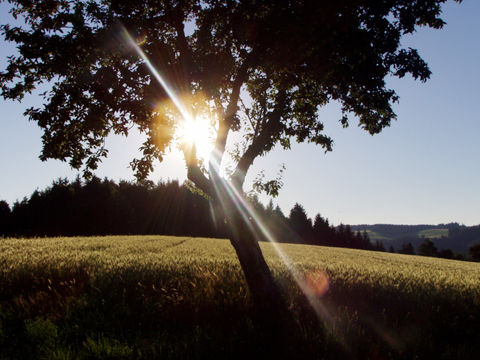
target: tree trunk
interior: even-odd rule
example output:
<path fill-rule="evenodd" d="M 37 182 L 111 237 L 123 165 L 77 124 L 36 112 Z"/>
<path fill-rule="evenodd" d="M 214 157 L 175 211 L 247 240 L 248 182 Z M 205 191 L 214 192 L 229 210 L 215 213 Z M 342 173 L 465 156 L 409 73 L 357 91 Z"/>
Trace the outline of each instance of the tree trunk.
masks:
<path fill-rule="evenodd" d="M 246 279 L 249 289 L 259 316 L 267 320 L 278 320 L 287 316 L 288 310 L 278 285 L 274 280 L 273 276 L 264 258 L 261 250 L 258 241 L 261 236 L 254 218 L 242 216 L 241 211 L 238 206 L 234 201 L 226 201 L 223 198 L 223 204 L 227 206 L 226 216 L 228 223 L 228 232 L 231 243 L 235 250 Z"/>
<path fill-rule="evenodd" d="M 257 240 L 248 236 L 232 235 L 230 240 L 236 252 L 247 282 L 250 291 L 254 302 L 260 312 L 285 312 L 284 302 L 278 286 L 275 282 L 271 272 L 265 261 Z"/>

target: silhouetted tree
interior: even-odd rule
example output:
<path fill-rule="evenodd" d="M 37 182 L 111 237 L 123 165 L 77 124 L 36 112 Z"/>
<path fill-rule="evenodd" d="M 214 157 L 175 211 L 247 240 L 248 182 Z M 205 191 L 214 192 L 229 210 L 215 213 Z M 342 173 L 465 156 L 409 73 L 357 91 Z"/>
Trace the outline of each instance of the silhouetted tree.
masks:
<path fill-rule="evenodd" d="M 362 231 L 364 232 L 357 231 L 357 234 L 355 238 L 356 243 L 354 247 L 356 248 L 368 250 L 368 249 L 372 249 L 372 246 L 369 235 L 368 234 L 366 231 Z"/>
<path fill-rule="evenodd" d="M 391 244 L 389 247 L 389 252 L 391 253 L 395 253 L 395 250 L 393 246 Z"/>
<path fill-rule="evenodd" d="M 478 244 L 471 246 L 469 249 L 469 255 L 472 260 L 475 261 L 479 262 L 480 260 L 480 244 Z"/>
<path fill-rule="evenodd" d="M 464 248 L 466 249 L 473 244 L 480 243 L 480 225 L 472 226 L 466 227 L 468 226 L 460 226 L 456 227 L 449 230 L 449 239 L 452 244 L 463 244 Z M 461 250 L 461 247 L 456 249 L 457 250 Z"/>
<path fill-rule="evenodd" d="M 335 229 L 335 238 L 333 246 L 344 247 L 346 246 L 346 240 L 345 229 L 345 225 L 342 223 L 340 223 Z"/>
<path fill-rule="evenodd" d="M 453 251 L 450 249 L 442 249 L 438 252 L 437 256 L 441 258 L 449 259 L 453 259 L 454 257 Z"/>
<path fill-rule="evenodd" d="M 371 243 L 370 238 L 366 230 L 365 229 L 362 233 L 362 241 L 369 249 L 372 248 L 372 244 Z"/>
<path fill-rule="evenodd" d="M 274 200 L 270 199 L 265 209 L 266 216 L 273 216 L 274 212 L 274 206 L 273 201 Z"/>
<path fill-rule="evenodd" d="M 415 253 L 414 247 L 413 247 L 412 243 L 408 242 L 409 243 L 403 243 L 400 248 L 399 253 L 403 254 L 414 255 Z"/>
<path fill-rule="evenodd" d="M 286 216 L 283 213 L 283 212 L 279 206 L 277 205 L 274 210 L 273 212 L 273 216 L 277 217 L 277 218 L 282 220 L 282 221 L 286 220 Z"/>
<path fill-rule="evenodd" d="M 40 84 L 50 80 L 52 86 L 45 93 L 45 106 L 28 110 L 26 115 L 43 129 L 41 160 L 52 158 L 68 161 L 73 168 L 84 168 L 86 176 L 97 168 L 98 162 L 107 155 L 104 139 L 110 132 L 127 135 L 133 127 L 148 136 L 141 148 L 142 157 L 131 162 L 138 179 L 145 179 L 152 170 L 154 160 L 161 160 L 172 142 L 179 123 L 193 116 L 208 117 L 216 124 L 215 150 L 205 171 L 192 143 L 182 146 L 189 180 L 228 210 L 223 214 L 231 229 L 229 234 L 254 299 L 264 309 L 284 309 L 279 290 L 264 259 L 254 233 L 236 230 L 252 229 L 241 205 L 245 176 L 256 158 L 268 152 L 277 144 L 289 149 L 292 137 L 297 142 L 311 142 L 331 151 L 332 139 L 326 135 L 317 110 L 332 100 L 338 101 L 342 110 L 341 125 L 348 126 L 348 113 L 358 117 L 360 126 L 371 134 L 378 133 L 395 118 L 391 104 L 399 99 L 396 93 L 386 87 L 384 77 L 410 75 L 425 82 L 431 72 L 416 50 L 401 47 L 401 36 L 413 33 L 418 25 L 440 29 L 444 23 L 440 17 L 443 0 L 391 1 L 266 1 L 259 4 L 257 0 L 233 1 L 192 0 L 178 1 L 111 1 L 9 0 L 18 19 L 26 18 L 27 26 L 2 26 L 4 38 L 17 44 L 18 55 L 9 57 L 6 71 L 0 74 L 1 93 L 4 98 L 20 100 Z M 225 153 L 228 135 L 241 128 L 244 136 L 235 156 L 236 164 L 229 183 L 222 179 L 219 167 Z M 280 180 L 261 183 L 258 187 L 275 196 L 281 185 Z M 148 66 L 145 59 L 162 74 L 161 82 Z M 239 105 L 241 97 L 248 98 L 248 108 Z M 183 106 L 169 97 L 178 93 Z"/>
<path fill-rule="evenodd" d="M 9 227 L 11 219 L 10 221 L 11 210 L 9 205 L 6 201 L 2 200 L 0 202 L 0 236 L 5 236 L 9 235 L 10 231 Z"/>
<path fill-rule="evenodd" d="M 221 230 L 214 225 L 208 200 L 198 194 L 194 194 L 176 181 L 154 184 L 144 183 L 140 184 L 122 181 L 118 184 L 108 179 L 101 180 L 95 177 L 83 184 L 78 179 L 71 183 L 64 179 L 54 180 L 53 185 L 42 191 L 36 190 L 30 197 L 14 204 L 10 217 L 10 227 L 12 234 L 20 236 L 95 235 L 120 234 L 157 234 L 203 236 L 222 236 Z"/>
<path fill-rule="evenodd" d="M 343 238 L 345 248 L 346 247 L 354 247 L 354 234 L 351 229 L 351 226 L 347 224 L 346 226 L 345 224 Z"/>
<path fill-rule="evenodd" d="M 287 217 L 283 213 L 279 206 L 277 205 L 272 212 L 271 216 L 267 215 L 267 218 L 263 220 L 270 230 L 270 232 L 275 240 L 279 242 L 287 242 L 298 241 L 298 235 L 293 231 L 289 225 L 289 221 Z"/>
<path fill-rule="evenodd" d="M 425 256 L 435 257 L 439 255 L 437 249 L 434 244 L 430 239 L 426 238 L 423 243 L 420 244 L 418 250 L 418 255 Z"/>
<path fill-rule="evenodd" d="M 111 180 L 94 177 L 84 183 L 78 177 L 73 181 L 62 179 L 55 180 L 47 189 L 34 191 L 30 197 L 15 203 L 12 212 L 6 202 L 2 203 L 9 220 L 5 227 L 12 230 L 8 233 L 20 236 L 56 236 L 124 234 L 154 234 L 223 237 L 227 234 L 212 203 L 199 194 L 191 192 L 186 185 L 180 185 L 178 181 L 160 182 L 156 184 L 150 182 L 136 183 L 121 180 L 118 184 Z M 352 232 L 349 225 L 340 224 L 338 232 L 326 219 L 317 214 L 313 228 L 302 205 L 297 203 L 291 210 L 290 219 L 284 216 L 282 210 L 271 201 L 265 206 L 259 201 L 257 196 L 247 198 L 254 214 L 277 241 L 368 249 L 373 248 L 366 232 Z"/>
<path fill-rule="evenodd" d="M 381 251 L 385 252 L 386 251 L 384 246 L 383 242 L 376 240 L 374 245 L 373 250 L 377 251 Z"/>
<path fill-rule="evenodd" d="M 311 220 L 308 217 L 303 206 L 298 203 L 296 203 L 293 207 L 290 212 L 289 218 L 289 222 L 290 226 L 294 232 L 298 235 L 299 241 L 300 242 L 312 243 L 312 238 L 313 232 Z"/>
<path fill-rule="evenodd" d="M 319 213 L 315 217 L 313 227 L 313 232 L 314 240 L 315 244 L 322 245 L 330 245 L 333 241 L 333 233 L 330 227 L 328 219 L 324 219 Z"/>

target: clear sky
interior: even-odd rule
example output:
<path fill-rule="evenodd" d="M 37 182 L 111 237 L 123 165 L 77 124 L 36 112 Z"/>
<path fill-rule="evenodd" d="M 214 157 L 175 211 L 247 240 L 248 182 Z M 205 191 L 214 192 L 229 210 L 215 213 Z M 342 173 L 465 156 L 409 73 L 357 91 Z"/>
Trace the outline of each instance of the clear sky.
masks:
<path fill-rule="evenodd" d="M 382 223 L 405 224 L 434 224 L 455 221 L 469 225 L 480 224 L 480 123 L 479 119 L 480 79 L 480 0 L 466 0 L 459 4 L 450 2 L 445 5 L 443 17 L 447 24 L 442 30 L 423 29 L 403 40 L 403 45 L 417 48 L 434 73 L 426 84 L 408 78 L 387 80 L 400 96 L 400 103 L 394 106 L 398 119 L 380 134 L 372 136 L 357 127 L 353 120 L 349 129 L 342 129 L 338 122 L 340 114 L 337 106 L 333 103 L 318 114 L 324 119 L 327 131 L 335 140 L 333 152 L 325 154 L 321 148 L 306 144 L 295 144 L 290 151 L 276 149 L 264 157 L 256 160 L 247 179 L 247 186 L 259 171 L 264 170 L 267 175 L 274 177 L 283 162 L 287 168 L 283 178 L 284 186 L 274 203 L 279 204 L 287 216 L 295 202 L 301 203 L 312 218 L 318 212 L 334 223 L 365 224 Z M 73 178 L 78 174 L 66 164 L 55 160 L 41 162 L 38 158 L 41 148 L 41 132 L 35 123 L 29 122 L 22 114 L 27 107 L 40 104 L 41 99 L 33 94 L 21 103 L 1 100 L 0 129 L 0 198 L 10 203 L 29 195 L 36 189 L 43 189 L 59 177 Z M 134 134 L 126 138 L 114 135 L 106 140 L 110 155 L 99 167 L 96 176 L 130 180 L 134 177 L 128 166 L 142 140 L 140 135 Z M 156 168 L 150 180 L 185 179 L 186 172 L 182 158 L 175 152 Z M 6 57 L 15 50 L 11 44 L 0 42 L 0 69 L 5 67 Z M 5 23 L 9 17 L 4 2 L 0 6 L 0 23 Z"/>

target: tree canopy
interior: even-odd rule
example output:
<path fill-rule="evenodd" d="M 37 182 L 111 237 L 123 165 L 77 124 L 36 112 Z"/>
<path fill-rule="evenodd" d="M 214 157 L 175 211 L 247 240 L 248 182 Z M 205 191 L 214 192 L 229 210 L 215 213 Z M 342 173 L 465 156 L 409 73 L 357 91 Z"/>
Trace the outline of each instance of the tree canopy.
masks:
<path fill-rule="evenodd" d="M 401 47 L 401 35 L 413 33 L 417 26 L 442 27 L 441 6 L 445 1 L 423 0 L 288 1 L 246 0 L 239 1 L 197 0 L 133 1 L 93 0 L 9 0 L 13 17 L 26 20 L 23 26 L 2 25 L 4 38 L 17 44 L 18 52 L 9 57 L 8 66 L 0 75 L 1 93 L 4 98 L 20 100 L 44 81 L 52 86 L 44 94 L 44 107 L 27 109 L 26 115 L 44 130 L 41 160 L 52 158 L 68 161 L 73 168 L 83 168 L 88 175 L 108 153 L 104 140 L 111 133 L 127 135 L 133 127 L 147 135 L 141 149 L 142 156 L 131 163 L 138 179 L 145 179 L 152 169 L 153 161 L 162 159 L 172 145 L 182 115 L 207 116 L 215 132 L 215 147 L 208 169 L 192 146 L 183 148 L 190 180 L 207 193 L 225 154 L 227 139 L 232 132 L 241 132 L 242 140 L 231 152 L 236 164 L 231 172 L 232 182 L 241 190 L 246 174 L 255 158 L 266 153 L 278 144 L 288 149 L 292 140 L 316 143 L 328 151 L 332 149 L 332 140 L 324 131 L 324 119 L 318 117 L 317 110 L 334 99 L 342 105 L 341 125 L 347 126 L 352 115 L 358 118 L 359 125 L 371 134 L 378 133 L 395 118 L 391 104 L 399 99 L 394 90 L 387 88 L 385 78 L 389 76 L 403 77 L 408 74 L 424 82 L 430 75 L 429 68 L 415 49 Z M 185 114 L 179 111 L 165 87 L 157 81 L 151 69 L 156 69 L 185 107 Z M 279 182 L 264 183 L 263 190 L 274 193 L 278 190 Z M 126 38 L 132 36 L 145 56 L 140 57 Z"/>
<path fill-rule="evenodd" d="M 4 25 L 0 28 L 6 40 L 17 43 L 18 53 L 9 57 L 7 68 L 0 75 L 1 95 L 7 99 L 21 99 L 44 81 L 51 87 L 44 93 L 44 107 L 27 109 L 26 115 L 43 129 L 42 161 L 51 158 L 68 161 L 73 168 L 83 168 L 87 176 L 108 153 L 104 139 L 111 133 L 127 135 L 134 127 L 147 137 L 140 149 L 142 156 L 130 162 L 139 180 L 144 180 L 152 170 L 154 160 L 160 160 L 176 142 L 183 150 L 189 180 L 223 207 L 226 219 L 231 226 L 230 241 L 235 249 L 254 300 L 260 308 L 275 315 L 289 313 L 258 244 L 258 238 L 267 236 L 245 205 L 243 189 L 246 174 L 256 158 L 267 153 L 278 144 L 288 150 L 292 140 L 317 144 L 330 152 L 333 140 L 324 132 L 324 120 L 318 116 L 318 110 L 332 100 L 341 104 L 341 124 L 347 127 L 352 117 L 356 117 L 360 126 L 371 134 L 378 133 L 396 117 L 391 105 L 399 99 L 395 92 L 386 86 L 385 78 L 389 76 L 403 77 L 408 74 L 424 82 L 430 75 L 430 70 L 415 49 L 401 47 L 401 35 L 413 33 L 418 26 L 442 28 L 441 5 L 447 0 L 243 0 L 231 1 L 209 0 L 151 0 L 133 1 L 111 0 L 6 0 L 12 5 L 12 16 L 25 20 L 23 26 Z M 214 148 L 207 162 L 198 155 L 196 143 L 177 137 L 195 129 L 187 124 L 205 118 L 214 131 Z M 261 178 L 257 188 L 276 195 L 282 182 L 278 179 L 263 182 Z M 234 164 L 229 173 L 229 182 L 223 181 L 222 164 L 225 154 L 230 154 Z M 242 140 L 233 145 L 228 141 L 234 132 L 240 133 Z"/>

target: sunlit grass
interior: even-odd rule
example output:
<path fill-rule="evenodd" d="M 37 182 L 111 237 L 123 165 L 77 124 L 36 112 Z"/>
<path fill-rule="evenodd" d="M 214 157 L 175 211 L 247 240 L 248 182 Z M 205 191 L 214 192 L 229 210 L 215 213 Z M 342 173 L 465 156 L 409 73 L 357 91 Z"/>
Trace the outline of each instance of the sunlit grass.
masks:
<path fill-rule="evenodd" d="M 19 351 L 12 339 L 5 335 L 12 323 L 18 322 L 16 339 L 25 338 L 26 348 L 36 354 L 68 353 L 70 357 L 121 357 L 153 358 L 164 357 L 189 358 L 193 351 L 199 351 L 198 358 L 208 358 L 213 352 L 219 357 L 231 357 L 230 352 L 244 344 L 251 355 L 256 352 L 260 342 L 268 342 L 268 335 L 252 324 L 254 309 L 238 260 L 228 240 L 199 238 L 156 236 L 109 236 L 81 238 L 0 239 L 0 329 L 0 342 L 10 351 Z M 262 243 L 261 247 L 283 291 L 292 311 L 305 330 L 303 334 L 292 334 L 291 345 L 300 342 L 307 355 L 322 349 L 331 355 L 339 351 L 347 357 L 368 358 L 365 354 L 374 349 L 389 354 L 386 358 L 402 358 L 434 354 L 456 358 L 468 358 L 477 352 L 478 329 L 474 328 L 480 318 L 480 264 L 432 258 L 347 249 L 287 244 L 279 244 L 331 315 L 320 329 L 301 310 L 308 306 L 289 270 L 269 243 Z"/>
<path fill-rule="evenodd" d="M 418 236 L 420 237 L 431 238 L 435 238 L 448 237 L 449 232 L 448 229 L 427 229 L 429 230 L 425 230 L 419 231 Z"/>

